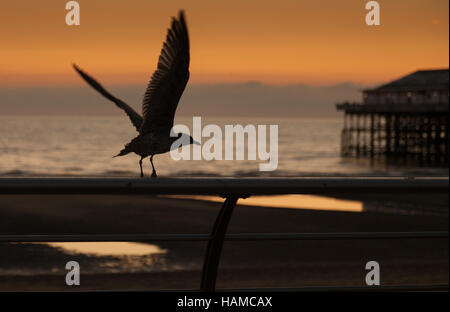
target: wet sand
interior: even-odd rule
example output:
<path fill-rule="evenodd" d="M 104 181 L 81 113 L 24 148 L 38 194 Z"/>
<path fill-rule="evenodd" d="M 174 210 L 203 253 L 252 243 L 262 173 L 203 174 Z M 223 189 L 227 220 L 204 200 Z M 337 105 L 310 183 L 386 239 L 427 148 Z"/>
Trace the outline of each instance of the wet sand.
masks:
<path fill-rule="evenodd" d="M 365 263 L 374 259 L 381 264 L 381 284 L 386 285 L 413 284 L 448 284 L 448 239 L 432 240 L 422 239 L 396 240 L 371 240 L 225 242 L 218 280 L 218 288 L 327 286 L 338 285 L 363 285 L 366 272 Z M 212 202 L 147 196 L 72 195 L 48 196 L 30 195 L 24 196 L 6 195 L 0 197 L 0 234 L 80 234 L 209 233 L 221 204 Z M 133 258 L 135 262 L 150 262 L 141 271 L 117 264 L 120 269 L 109 273 L 107 265 L 116 258 L 81 254 L 67 254 L 63 250 L 45 245 L 15 244 L 0 244 L 0 290 L 75 290 L 64 284 L 65 271 L 64 266 L 69 259 L 79 261 L 82 273 L 80 290 L 97 289 L 194 289 L 199 287 L 205 243 L 159 242 L 155 244 L 168 252 L 163 256 L 150 258 Z M 430 215 L 404 215 L 391 213 L 327 211 L 259 207 L 239 205 L 236 209 L 230 224 L 229 233 L 276 232 L 424 231 L 448 231 L 448 216 Z M 447 197 L 426 201 L 445 206 Z"/>

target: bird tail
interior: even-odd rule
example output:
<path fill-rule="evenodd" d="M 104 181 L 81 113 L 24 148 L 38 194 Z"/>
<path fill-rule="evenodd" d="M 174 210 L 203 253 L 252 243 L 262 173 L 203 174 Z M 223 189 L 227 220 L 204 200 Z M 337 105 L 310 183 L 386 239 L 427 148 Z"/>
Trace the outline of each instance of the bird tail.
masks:
<path fill-rule="evenodd" d="M 122 156 L 126 155 L 132 152 L 136 152 L 136 150 L 139 146 L 139 143 L 142 139 L 143 138 L 139 135 L 133 139 L 128 143 L 125 146 L 117 155 L 113 156 L 113 158 L 115 157 Z"/>
<path fill-rule="evenodd" d="M 129 145 L 128 144 L 116 155 L 112 157 L 114 158 L 119 156 L 123 156 L 128 154 L 132 151 L 129 149 Z"/>

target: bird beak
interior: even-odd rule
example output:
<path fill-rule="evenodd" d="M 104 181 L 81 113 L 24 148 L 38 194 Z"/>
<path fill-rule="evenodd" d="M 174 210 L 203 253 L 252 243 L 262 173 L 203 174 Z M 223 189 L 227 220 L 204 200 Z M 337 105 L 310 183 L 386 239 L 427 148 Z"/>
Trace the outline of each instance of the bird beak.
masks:
<path fill-rule="evenodd" d="M 193 140 L 192 144 L 195 145 L 202 145 L 197 141 Z"/>

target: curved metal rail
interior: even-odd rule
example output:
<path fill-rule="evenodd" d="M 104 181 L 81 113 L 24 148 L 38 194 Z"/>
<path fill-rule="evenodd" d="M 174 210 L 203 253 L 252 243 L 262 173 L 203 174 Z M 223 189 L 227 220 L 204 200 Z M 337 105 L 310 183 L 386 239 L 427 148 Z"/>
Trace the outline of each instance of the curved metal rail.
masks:
<path fill-rule="evenodd" d="M 211 234 L 143 234 L 67 235 L 0 235 L 0 242 L 52 242 L 160 241 L 207 241 L 208 243 L 204 260 L 200 291 L 215 291 L 216 279 L 224 240 L 337 240 L 362 239 L 448 239 L 448 232 L 360 232 L 338 233 L 258 233 L 226 234 L 227 228 L 238 199 L 254 195 L 311 194 L 332 196 L 339 195 L 390 193 L 402 194 L 415 192 L 434 194 L 449 192 L 449 178 L 360 177 L 344 178 L 345 177 L 333 178 L 185 178 L 132 179 L 120 178 L 0 178 L 0 194 L 110 194 L 157 194 L 161 195 L 174 194 L 218 195 L 224 197 L 225 201 L 215 221 Z M 448 285 L 422 285 L 420 289 L 435 290 L 448 289 Z M 409 285 L 403 286 L 389 286 L 389 290 L 408 290 Z M 342 290 L 338 287 L 333 290 Z M 358 289 L 368 289 L 363 287 Z"/>

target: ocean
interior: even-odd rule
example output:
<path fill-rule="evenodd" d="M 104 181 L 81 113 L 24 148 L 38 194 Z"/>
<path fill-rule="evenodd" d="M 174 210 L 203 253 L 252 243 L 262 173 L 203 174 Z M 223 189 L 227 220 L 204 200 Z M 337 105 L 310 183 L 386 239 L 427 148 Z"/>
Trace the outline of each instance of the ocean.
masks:
<path fill-rule="evenodd" d="M 132 154 L 122 157 L 113 158 L 137 133 L 126 116 L 122 115 L 118 112 L 118 116 L 0 116 L 0 176 L 114 176 L 139 177 L 138 155 Z M 224 131 L 224 125 L 278 125 L 278 166 L 275 171 L 261 172 L 258 165 L 265 161 L 259 160 L 173 160 L 169 153 L 155 156 L 154 161 L 159 176 L 223 176 L 227 177 L 284 176 L 394 176 L 419 175 L 448 176 L 448 169 L 393 165 L 382 162 L 372 163 L 367 160 L 345 159 L 340 157 L 340 135 L 343 122 L 341 118 L 272 118 L 202 117 L 202 126 L 209 124 L 218 124 Z M 192 117 L 177 117 L 174 124 L 186 124 L 192 131 Z M 151 175 L 151 166 L 149 160 L 144 161 L 144 171 L 147 176 Z"/>

